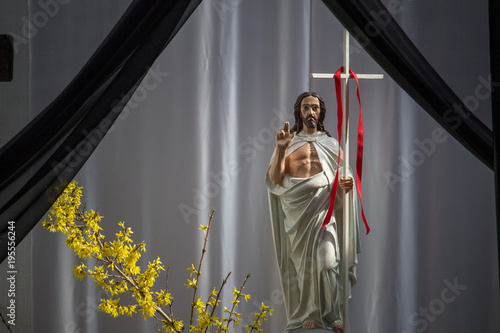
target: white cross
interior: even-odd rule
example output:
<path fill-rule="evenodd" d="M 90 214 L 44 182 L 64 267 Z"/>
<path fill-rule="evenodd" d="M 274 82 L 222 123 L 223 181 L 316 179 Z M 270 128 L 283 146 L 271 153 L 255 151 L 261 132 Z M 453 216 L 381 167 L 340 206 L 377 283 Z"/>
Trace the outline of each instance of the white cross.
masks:
<path fill-rule="evenodd" d="M 349 161 L 349 78 L 354 78 L 349 72 L 349 32 L 344 28 L 343 41 L 343 50 L 344 56 L 343 63 L 344 71 L 341 75 L 343 95 L 342 97 L 343 101 L 343 139 L 342 137 L 343 145 L 344 162 L 343 169 L 343 177 L 348 177 Z M 343 245 L 343 251 L 342 262 L 344 275 L 342 278 L 344 282 L 344 286 L 348 286 L 348 254 L 347 256 L 349 245 L 349 227 L 348 223 L 344 223 Z M 344 332 L 349 333 L 350 330 L 348 316 L 348 288 L 344 287 L 343 293 L 342 297 L 345 301 L 342 309 L 344 322 Z M 353 191 L 348 192 L 344 191 L 343 196 L 343 221 L 349 221 L 349 195 L 352 195 Z M 383 74 L 357 74 L 358 79 L 383 79 Z M 312 73 L 311 78 L 334 78 L 334 74 L 316 73 Z"/>

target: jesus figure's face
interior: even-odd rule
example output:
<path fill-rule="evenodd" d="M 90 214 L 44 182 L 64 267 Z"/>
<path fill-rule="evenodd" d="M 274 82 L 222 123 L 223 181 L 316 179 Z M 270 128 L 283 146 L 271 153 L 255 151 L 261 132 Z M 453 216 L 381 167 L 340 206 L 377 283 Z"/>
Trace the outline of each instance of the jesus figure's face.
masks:
<path fill-rule="evenodd" d="M 311 96 L 309 96 L 304 98 L 301 102 L 301 113 L 302 121 L 304 125 L 303 129 L 307 132 L 315 132 L 320 114 L 320 104 L 318 98 Z"/>

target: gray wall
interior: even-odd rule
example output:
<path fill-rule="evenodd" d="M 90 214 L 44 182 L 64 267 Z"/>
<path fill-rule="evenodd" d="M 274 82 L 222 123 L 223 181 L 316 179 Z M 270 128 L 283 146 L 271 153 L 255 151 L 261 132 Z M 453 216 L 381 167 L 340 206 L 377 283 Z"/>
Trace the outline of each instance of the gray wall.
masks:
<path fill-rule="evenodd" d="M 30 59 L 29 26 L 29 1 L 0 1 L 0 34 L 9 34 L 14 37 L 14 65 L 13 80 L 8 82 L 0 82 L 0 146 L 4 145 L 9 140 L 28 123 L 30 110 Z M 15 284 L 15 288 L 11 288 L 11 284 L 5 278 L 12 275 L 6 272 L 13 270 L 8 266 L 8 259 L 0 265 L 1 276 L 0 283 L 0 311 L 6 319 L 11 320 L 12 317 L 5 317 L 11 310 L 5 308 L 10 305 L 11 298 L 15 300 L 15 321 L 14 332 L 31 332 L 31 317 L 32 295 L 31 276 L 32 272 L 31 265 L 31 235 L 27 235 L 15 250 Z M 2 322 L 0 326 L 0 332 L 8 331 Z M 14 290 L 15 298 L 10 296 Z M 9 163 L 7 160 L 0 163 Z"/>

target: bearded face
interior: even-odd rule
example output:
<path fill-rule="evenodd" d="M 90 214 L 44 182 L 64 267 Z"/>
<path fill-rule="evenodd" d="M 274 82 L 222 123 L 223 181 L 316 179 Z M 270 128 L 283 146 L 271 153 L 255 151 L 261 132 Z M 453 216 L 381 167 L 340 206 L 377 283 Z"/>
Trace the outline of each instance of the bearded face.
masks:
<path fill-rule="evenodd" d="M 312 96 L 308 96 L 303 99 L 301 103 L 301 118 L 303 123 L 306 127 L 310 129 L 314 129 L 317 127 L 318 121 L 320 114 L 320 104 L 318 98 Z"/>
<path fill-rule="evenodd" d="M 316 128 L 317 124 L 317 119 L 314 115 L 310 115 L 306 118 L 302 117 L 302 120 L 306 127 L 313 129 Z"/>

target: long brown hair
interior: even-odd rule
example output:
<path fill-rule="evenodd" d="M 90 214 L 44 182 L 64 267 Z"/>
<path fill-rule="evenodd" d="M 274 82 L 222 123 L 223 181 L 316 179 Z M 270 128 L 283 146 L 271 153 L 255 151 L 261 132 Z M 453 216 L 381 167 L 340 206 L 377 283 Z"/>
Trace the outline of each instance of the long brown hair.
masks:
<path fill-rule="evenodd" d="M 298 96 L 296 101 L 294 105 L 294 113 L 295 123 L 293 127 L 291 128 L 290 133 L 296 132 L 297 134 L 301 132 L 303 128 L 303 123 L 301 115 L 301 104 L 303 99 L 310 96 L 314 97 L 318 99 L 320 104 L 320 113 L 318 121 L 317 126 L 318 131 L 322 131 L 326 134 L 331 137 L 330 133 L 324 129 L 324 124 L 323 124 L 325 117 L 326 113 L 326 109 L 325 104 L 323 100 L 319 94 L 315 92 L 304 92 Z"/>

